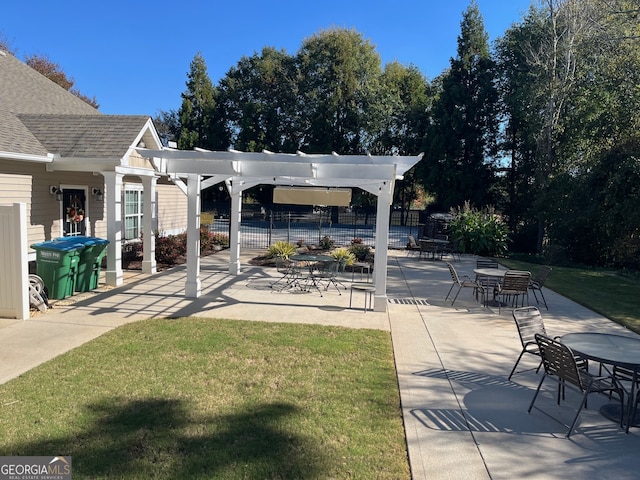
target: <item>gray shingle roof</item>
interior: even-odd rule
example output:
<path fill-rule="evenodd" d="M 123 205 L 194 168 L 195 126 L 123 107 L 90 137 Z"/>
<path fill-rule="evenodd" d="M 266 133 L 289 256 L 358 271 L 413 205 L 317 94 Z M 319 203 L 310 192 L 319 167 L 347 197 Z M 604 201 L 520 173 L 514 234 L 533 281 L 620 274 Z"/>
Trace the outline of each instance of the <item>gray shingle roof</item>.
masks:
<path fill-rule="evenodd" d="M 5 110 L 0 109 L 0 151 L 23 154 L 44 155 L 48 153 L 45 148 L 19 119 L 13 114 Z"/>
<path fill-rule="evenodd" d="M 11 55 L 0 51 L 0 151 L 14 153 L 40 155 L 51 153 L 67 157 L 100 158 L 121 158 L 144 127 L 150 117 L 144 116 L 114 115 L 103 115 L 92 107 Z"/>
<path fill-rule="evenodd" d="M 39 141 L 48 152 L 59 154 L 65 157 L 88 157 L 97 158 L 106 157 L 117 158 L 122 157 L 150 118 L 145 116 L 113 115 L 41 115 L 21 114 L 17 117 Z"/>
<path fill-rule="evenodd" d="M 60 114 L 100 115 L 100 112 L 39 73 L 13 56 L 8 54 L 0 54 L 0 106 L 4 109 L 15 114 L 21 113 Z"/>

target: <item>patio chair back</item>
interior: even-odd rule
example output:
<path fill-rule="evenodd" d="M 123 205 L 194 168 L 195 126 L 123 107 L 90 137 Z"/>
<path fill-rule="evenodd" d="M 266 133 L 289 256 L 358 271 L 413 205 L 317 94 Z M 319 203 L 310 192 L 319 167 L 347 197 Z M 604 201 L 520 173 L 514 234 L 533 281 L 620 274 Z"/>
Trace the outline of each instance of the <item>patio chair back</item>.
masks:
<path fill-rule="evenodd" d="M 451 277 L 453 282 L 449 291 L 445 299 L 446 302 L 454 287 L 457 286 L 458 288 L 457 292 L 452 302 L 452 306 L 453 306 L 462 288 L 473 288 L 477 292 L 483 292 L 483 287 L 473 280 L 472 280 L 466 275 L 462 280 L 459 276 L 455 268 L 451 263 L 447 262 Z"/>
<path fill-rule="evenodd" d="M 540 357 L 540 352 L 539 347 L 535 338 L 535 334 L 540 334 L 547 335 L 542 316 L 536 307 L 523 307 L 512 310 L 512 315 L 516 325 L 520 339 L 522 349 L 518 358 L 512 369 L 508 378 L 510 380 L 514 374 L 519 363 L 525 353 L 531 354 Z M 541 367 L 539 363 L 536 372 Z"/>
<path fill-rule="evenodd" d="M 614 377 L 594 376 L 587 371 L 579 368 L 576 358 L 571 349 L 559 341 L 542 334 L 536 334 L 535 338 L 539 348 L 545 373 L 540 382 L 528 410 L 530 413 L 543 382 L 547 376 L 554 376 L 558 381 L 557 403 L 560 404 L 560 395 L 564 396 L 564 386 L 571 386 L 583 394 L 581 402 L 566 437 L 571 435 L 582 410 L 586 405 L 587 398 L 590 393 L 599 392 L 615 393 L 619 398 L 621 403 L 620 416 L 620 428 L 623 424 L 623 412 L 624 394 L 622 389 Z"/>
<path fill-rule="evenodd" d="M 530 280 L 531 272 L 523 271 L 511 270 L 506 272 L 501 283 L 498 287 L 496 295 L 504 298 L 505 299 L 511 298 L 512 306 L 518 307 L 518 297 L 522 295 L 522 306 L 524 306 L 524 300 L 526 296 L 528 305 L 528 292 Z"/>
<path fill-rule="evenodd" d="M 498 262 L 496 260 L 483 258 L 478 258 L 476 261 L 476 268 L 499 268 Z"/>
<path fill-rule="evenodd" d="M 558 379 L 571 384 L 583 391 L 589 386 L 586 382 L 590 378 L 581 376 L 573 353 L 570 348 L 558 341 L 553 339 L 542 333 L 537 333 L 534 337 L 539 349 L 544 369 L 547 375 L 552 375 L 558 377 Z"/>
<path fill-rule="evenodd" d="M 341 296 L 339 285 L 341 285 L 346 291 L 346 286 L 338 280 L 338 275 L 344 272 L 346 265 L 346 259 L 337 260 L 328 262 L 322 262 L 318 264 L 318 270 L 314 275 L 316 281 L 320 281 L 325 280 L 327 283 L 325 289 L 327 291 L 330 285 L 334 286 Z"/>
<path fill-rule="evenodd" d="M 529 287 L 533 292 L 537 303 L 539 304 L 536 292 L 539 291 L 544 304 L 546 309 L 548 309 L 547 303 L 543 293 L 542 288 L 545 283 L 548 276 L 552 269 L 551 267 L 547 266 L 541 266 L 537 271 L 531 279 Z"/>
<path fill-rule="evenodd" d="M 276 268 L 279 273 L 285 274 L 290 273 L 293 265 L 293 262 L 286 257 L 282 256 L 277 256 L 275 260 Z"/>
<path fill-rule="evenodd" d="M 420 252 L 421 248 L 419 244 L 417 244 L 417 243 L 414 236 L 412 235 L 408 235 L 408 241 L 407 250 L 410 252 Z"/>
<path fill-rule="evenodd" d="M 483 287 L 487 294 L 491 292 L 495 292 L 497 287 L 500 282 L 500 278 L 490 276 L 476 275 L 475 280 Z M 498 263 L 496 260 L 484 258 L 478 258 L 476 261 L 476 268 L 493 268 L 498 269 L 499 267 Z"/>

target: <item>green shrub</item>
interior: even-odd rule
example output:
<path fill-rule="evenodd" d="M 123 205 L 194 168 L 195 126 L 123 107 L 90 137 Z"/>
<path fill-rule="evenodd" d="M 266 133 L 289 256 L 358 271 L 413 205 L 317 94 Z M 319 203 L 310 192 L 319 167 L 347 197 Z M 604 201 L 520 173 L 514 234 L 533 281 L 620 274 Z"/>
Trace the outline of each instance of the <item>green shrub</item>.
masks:
<path fill-rule="evenodd" d="M 339 262 L 344 262 L 344 265 L 352 265 L 356 260 L 356 256 L 345 247 L 341 247 L 332 251 L 332 252 L 329 254 Z"/>
<path fill-rule="evenodd" d="M 322 249 L 328 250 L 334 247 L 335 243 L 336 242 L 327 235 L 326 235 L 321 238 L 319 243 Z"/>
<path fill-rule="evenodd" d="M 507 246 L 509 230 L 498 215 L 490 208 L 481 211 L 471 207 L 466 201 L 463 207 L 451 210 L 454 217 L 450 224 L 451 240 L 455 243 L 462 253 L 467 253 L 485 256 L 503 256 L 508 250 Z"/>
<path fill-rule="evenodd" d="M 352 240 L 352 242 L 348 249 L 354 256 L 357 260 L 361 261 L 365 260 L 371 249 L 372 248 L 362 243 L 361 239 L 356 238 Z"/>
<path fill-rule="evenodd" d="M 274 258 L 279 257 L 288 258 L 296 253 L 297 246 L 287 241 L 278 241 L 268 247 L 267 258 Z"/>

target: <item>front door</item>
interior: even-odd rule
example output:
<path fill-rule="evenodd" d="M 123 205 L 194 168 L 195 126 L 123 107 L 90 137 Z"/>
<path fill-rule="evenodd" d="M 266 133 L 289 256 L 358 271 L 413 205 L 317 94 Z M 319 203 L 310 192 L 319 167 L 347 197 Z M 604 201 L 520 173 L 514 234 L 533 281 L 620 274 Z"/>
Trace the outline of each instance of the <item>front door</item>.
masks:
<path fill-rule="evenodd" d="M 86 234 L 85 195 L 85 191 L 80 189 L 63 189 L 63 213 L 64 219 L 63 236 L 83 236 Z"/>

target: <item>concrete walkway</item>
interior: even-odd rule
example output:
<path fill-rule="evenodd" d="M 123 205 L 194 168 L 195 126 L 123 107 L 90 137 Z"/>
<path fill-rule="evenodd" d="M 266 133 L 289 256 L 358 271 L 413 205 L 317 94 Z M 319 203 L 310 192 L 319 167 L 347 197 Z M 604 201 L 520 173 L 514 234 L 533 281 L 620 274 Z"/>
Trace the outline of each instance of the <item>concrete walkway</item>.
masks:
<path fill-rule="evenodd" d="M 0 384 L 7 381 L 44 362 L 125 323 L 151 317 L 195 316 L 250 320 L 308 323 L 386 330 L 392 335 L 410 463 L 413 479 L 636 478 L 640 469 L 640 428 L 628 434 L 599 414 L 599 407 L 609 400 L 593 394 L 580 419 L 577 433 L 566 439 L 566 428 L 560 421 L 567 423 L 575 412 L 578 398 L 570 389 L 561 407 L 556 406 L 554 384 L 550 380 L 536 404 L 542 409 L 526 412 L 540 377 L 531 370 L 506 379 L 520 351 L 519 338 L 508 308 L 499 313 L 478 305 L 469 289 L 463 289 L 453 309 L 444 299 L 452 282 L 445 262 L 421 260 L 402 251 L 390 252 L 388 267 L 388 312 L 363 312 L 364 295 L 354 291 L 353 308 L 349 308 L 349 292 L 330 290 L 302 294 L 291 291 L 274 292 L 269 286 L 277 274 L 274 269 L 245 265 L 239 277 L 227 275 L 228 256 L 225 252 L 202 259 L 202 296 L 197 299 L 184 299 L 185 267 L 177 267 L 152 277 L 141 274 L 128 275 L 125 286 L 113 289 L 107 287 L 55 302 L 54 308 L 27 321 L 0 320 Z M 541 310 L 551 336 L 576 331 L 598 331 L 634 335 L 614 323 L 546 289 L 549 311 Z M 460 274 L 472 274 L 476 258 L 468 256 L 454 263 Z M 524 358 L 522 368 L 536 367 L 535 359 Z M 247 251 L 244 262 L 252 255 Z"/>

